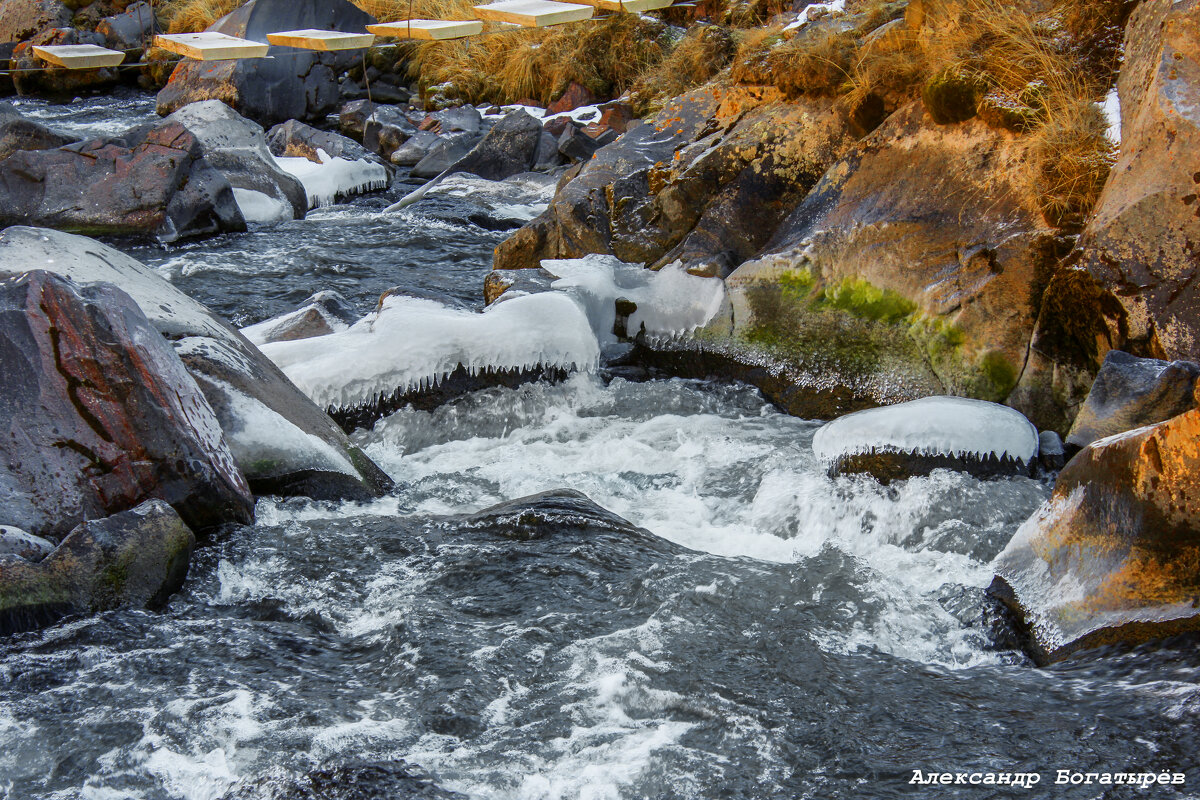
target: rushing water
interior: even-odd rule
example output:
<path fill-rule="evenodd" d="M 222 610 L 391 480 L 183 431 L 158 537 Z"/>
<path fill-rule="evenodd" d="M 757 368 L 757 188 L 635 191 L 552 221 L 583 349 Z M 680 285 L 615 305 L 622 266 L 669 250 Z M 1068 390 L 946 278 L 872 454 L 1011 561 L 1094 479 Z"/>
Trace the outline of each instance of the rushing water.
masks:
<path fill-rule="evenodd" d="M 778 414 L 752 389 L 674 380 L 637 383 L 578 375 L 565 383 L 483 391 L 431 412 L 401 410 L 356 438 L 398 484 L 394 495 L 368 505 L 262 500 L 257 523 L 197 551 L 187 586 L 162 613 L 127 610 L 85 618 L 0 642 L 0 799 L 224 798 L 581 798 L 1196 797 L 1188 786 L 1134 790 L 1050 785 L 1057 769 L 1099 772 L 1187 771 L 1200 782 L 1200 663 L 1193 641 L 1091 655 L 1044 671 L 991 642 L 982 591 L 992 576 L 986 564 L 1049 491 L 1044 482 L 1022 479 L 982 482 L 948 471 L 883 487 L 866 478 L 828 478 L 810 453 L 816 424 Z M 379 198 L 317 211 L 304 221 L 174 248 L 128 247 L 214 307 L 244 323 L 284 310 L 316 289 L 335 287 L 365 308 L 380 288 L 401 285 L 476 303 L 497 234 L 453 217 L 453 203 L 384 216 Z M 1038 789 L 910 786 L 912 770 L 1042 772 Z M 555 491 L 500 513 L 475 513 L 500 502 Z"/>

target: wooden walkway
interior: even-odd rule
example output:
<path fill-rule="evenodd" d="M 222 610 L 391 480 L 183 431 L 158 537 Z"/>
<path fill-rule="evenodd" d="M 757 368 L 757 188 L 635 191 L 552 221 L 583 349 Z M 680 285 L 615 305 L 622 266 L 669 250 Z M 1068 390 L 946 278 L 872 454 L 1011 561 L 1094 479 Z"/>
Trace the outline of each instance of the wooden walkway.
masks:
<path fill-rule="evenodd" d="M 366 49 L 373 46 L 377 36 L 396 39 L 439 41 L 463 38 L 483 34 L 485 22 L 532 28 L 540 28 L 592 19 L 597 11 L 636 13 L 666 9 L 676 0 L 501 0 L 473 7 L 476 20 L 449 20 L 415 19 L 368 25 L 365 33 L 308 29 L 267 34 L 267 44 L 214 32 L 155 35 L 154 45 L 189 60 L 209 61 L 267 58 L 270 45 L 323 52 Z M 51 68 L 91 69 L 122 66 L 126 53 L 93 45 L 63 45 L 32 48 L 35 54 Z"/>

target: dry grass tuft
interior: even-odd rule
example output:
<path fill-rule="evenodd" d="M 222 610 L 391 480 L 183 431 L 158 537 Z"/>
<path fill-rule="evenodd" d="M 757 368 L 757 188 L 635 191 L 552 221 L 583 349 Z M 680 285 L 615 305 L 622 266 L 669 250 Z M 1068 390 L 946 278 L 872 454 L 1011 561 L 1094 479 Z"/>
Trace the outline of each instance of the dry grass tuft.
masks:
<path fill-rule="evenodd" d="M 638 115 L 645 115 L 659 110 L 671 99 L 711 80 L 730 63 L 738 48 L 732 31 L 724 26 L 701 24 L 691 28 L 668 55 L 654 67 L 640 75 L 632 91 L 632 100 Z"/>
<path fill-rule="evenodd" d="M 203 31 L 219 19 L 244 4 L 247 0 L 170 0 L 157 10 L 164 27 L 169 33 L 187 33 Z"/>

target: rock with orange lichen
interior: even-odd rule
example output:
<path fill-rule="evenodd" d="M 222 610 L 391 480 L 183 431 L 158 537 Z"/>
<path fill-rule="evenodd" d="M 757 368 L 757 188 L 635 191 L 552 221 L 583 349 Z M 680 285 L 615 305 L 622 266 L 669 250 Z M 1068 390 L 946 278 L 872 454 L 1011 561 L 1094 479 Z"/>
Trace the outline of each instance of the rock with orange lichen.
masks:
<path fill-rule="evenodd" d="M 679 260 L 694 274 L 723 276 L 756 252 L 830 165 L 853 142 L 843 111 L 826 99 L 786 103 L 776 89 L 761 87 L 708 87 L 680 97 L 644 125 L 638 126 L 595 154 L 572 179 L 562 185 L 548 210 L 496 249 L 496 269 L 536 268 L 542 259 L 577 257 L 591 253 L 604 253 L 656 268 Z"/>
<path fill-rule="evenodd" d="M 1118 642 L 1135 643 L 1200 628 L 1200 410 L 1194 409 L 1168 421 L 1097 441 L 1078 454 L 1060 474 L 1051 499 L 1021 527 L 993 564 L 997 577 L 990 590 L 1015 612 L 1028 634 L 1028 651 L 1040 664 L 1060 660 L 1079 650 Z"/>

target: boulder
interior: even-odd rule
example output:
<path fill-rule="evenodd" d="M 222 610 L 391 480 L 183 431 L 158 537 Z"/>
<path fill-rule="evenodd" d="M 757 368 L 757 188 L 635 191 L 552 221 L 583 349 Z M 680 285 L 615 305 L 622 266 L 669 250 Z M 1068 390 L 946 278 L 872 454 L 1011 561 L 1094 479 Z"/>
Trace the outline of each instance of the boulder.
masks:
<path fill-rule="evenodd" d="M 203 148 L 197 138 L 180 124 L 169 122 L 141 130 L 131 138 L 93 141 L 51 150 L 19 151 L 0 162 L 0 225 L 31 224 L 94 234 L 152 236 L 167 242 L 198 235 L 245 230 L 245 221 L 237 205 L 231 184 L 206 161 Z"/>
<path fill-rule="evenodd" d="M 1030 473 L 1038 453 L 1039 439 L 1037 429 L 1019 412 L 1001 405 L 957 397 L 930 397 L 887 407 L 861 411 L 844 416 L 820 428 L 813 437 L 813 452 L 827 466 L 831 475 L 868 474 L 885 483 L 928 474 L 936 469 L 954 469 L 983 478 Z"/>
<path fill-rule="evenodd" d="M 388 158 L 389 162 L 395 166 L 404 167 L 412 167 L 421 162 L 434 146 L 443 140 L 439 135 L 430 131 L 417 131 L 401 145 L 391 152 Z"/>
<path fill-rule="evenodd" d="M 33 46 L 54 46 L 88 44 L 104 45 L 105 41 L 102 35 L 70 28 L 49 28 L 14 48 L 11 58 L 12 77 L 16 91 L 23 95 L 48 95 L 66 99 L 81 93 L 98 91 L 112 86 L 119 82 L 120 77 L 117 69 L 107 68 L 80 70 L 48 67 L 33 51 Z"/>
<path fill-rule="evenodd" d="M 605 144 L 609 143 L 585 134 L 582 129 L 573 124 L 568 124 L 559 136 L 557 142 L 558 153 L 569 162 L 585 162 L 591 159 Z"/>
<path fill-rule="evenodd" d="M 196 101 L 215 99 L 223 100 L 243 115 L 267 127 L 291 119 L 306 121 L 320 120 L 337 107 L 339 92 L 337 78 L 361 58 L 356 51 L 323 53 L 272 46 L 269 53 L 277 58 L 201 62 L 183 61 L 175 69 L 167 85 L 157 94 L 158 113 L 166 115 Z M 361 32 L 375 19 L 346 0 L 298 3 L 293 0 L 251 0 L 216 22 L 209 30 L 264 43 L 269 32 L 311 29 Z"/>
<path fill-rule="evenodd" d="M 339 128 L 342 134 L 362 142 L 364 137 L 367 122 L 372 119 L 391 121 L 397 121 L 402 120 L 415 130 L 411 123 L 400 109 L 392 105 L 381 104 L 365 99 L 361 99 L 345 103 L 340 107 L 338 120 Z"/>
<path fill-rule="evenodd" d="M 321 499 L 365 499 L 383 494 L 392 487 L 389 478 L 346 438 L 345 434 L 241 334 L 147 267 L 120 252 L 89 239 L 42 229 L 10 228 L 0 235 L 0 263 L 53 270 L 85 285 L 104 281 L 120 286 L 134 298 L 160 333 L 169 339 L 214 410 L 234 458 L 256 494 L 304 495 Z"/>
<path fill-rule="evenodd" d="M 321 336 L 345 329 L 358 320 L 359 316 L 342 295 L 332 289 L 313 294 L 295 311 L 242 329 L 242 333 L 256 346 L 275 342 L 296 340 Z"/>
<path fill-rule="evenodd" d="M 204 530 L 229 522 L 251 522 L 254 501 L 221 433 L 213 410 L 167 341 L 161 337 L 131 297 L 110 283 L 81 287 L 4 249 L 0 268 L 21 273 L 0 281 L 0 355 L 3 397 L 0 401 L 0 450 L 5 470 L 0 476 L 0 495 L 8 521 L 36 535 L 58 540 L 78 523 L 126 510 L 152 498 L 168 502 L 195 529 Z"/>
<path fill-rule="evenodd" d="M 54 543 L 12 526 L 0 525 L 0 559 L 10 555 L 29 561 L 36 562 L 41 560 L 54 549 Z"/>
<path fill-rule="evenodd" d="M 418 130 L 426 130 L 443 135 L 455 133 L 481 134 L 483 127 L 483 119 L 478 110 L 471 106 L 459 106 L 434 112 L 427 115 L 418 125 Z"/>
<path fill-rule="evenodd" d="M 415 127 L 407 117 L 393 107 L 381 107 L 364 122 L 363 144 L 365 148 L 386 160 L 398 149 L 402 146 L 417 132 Z"/>
<path fill-rule="evenodd" d="M 169 116 L 166 121 L 177 123 L 187 129 L 203 147 L 205 160 L 228 180 L 240 205 L 245 205 L 247 196 L 265 196 L 275 203 L 291 205 L 294 219 L 303 219 L 308 209 L 308 196 L 301 182 L 278 166 L 268 146 L 262 127 L 243 117 L 220 100 L 208 100 L 187 105 Z"/>
<path fill-rule="evenodd" d="M 1168 362 L 1159 360 L 1139 358 L 1121 351 L 1115 350 L 1109 352 L 1066 440 L 1066 444 L 1076 450 L 1101 439 L 1138 428 L 1166 421 L 1195 407 L 1194 393 L 1200 373 L 1200 364 L 1183 361 Z"/>
<path fill-rule="evenodd" d="M 185 580 L 195 537 L 177 513 L 167 504 L 155 499 L 104 519 L 84 522 L 70 532 L 54 550 L 38 562 L 0 559 L 0 636 L 32 629 L 51 623 L 70 613 L 93 613 L 125 607 L 161 608 Z"/>
<path fill-rule="evenodd" d="M 102 18 L 96 26 L 96 32 L 104 37 L 107 47 L 117 50 L 130 51 L 145 49 L 156 33 L 160 32 L 155 11 L 149 3 L 142 0 L 127 7 L 124 13 Z"/>
<path fill-rule="evenodd" d="M 549 116 L 566 113 L 581 107 L 593 105 L 601 100 L 585 87 L 575 82 L 571 82 L 559 97 L 546 107 L 545 115 Z"/>
<path fill-rule="evenodd" d="M 1058 477 L 1051 499 L 1022 526 L 992 565 L 997 577 L 990 590 L 1011 608 L 1028 636 L 1027 649 L 1039 664 L 1058 661 L 1079 650 L 1117 642 L 1134 643 L 1200 628 L 1196 602 L 1200 581 L 1200 410 L 1193 410 L 1165 422 L 1094 442 L 1074 457 Z"/>
<path fill-rule="evenodd" d="M 1129 322 L 1128 341 L 1113 345 L 1161 358 L 1200 361 L 1200 261 L 1200 166 L 1195 159 L 1200 143 L 1200 0 L 1146 0 L 1135 7 L 1126 30 L 1124 56 L 1118 83 L 1121 112 L 1121 153 L 1082 235 L 1077 256 L 1079 266 L 1089 272 L 1126 310 Z"/>
<path fill-rule="evenodd" d="M 36 34 L 48 28 L 60 28 L 70 25 L 72 17 L 71 10 L 58 0 L 0 0 L 0 42 L 18 42 L 32 38 Z"/>
<path fill-rule="evenodd" d="M 31 151 L 53 149 L 75 142 L 76 138 L 52 130 L 38 123 L 23 118 L 10 104 L 0 102 L 0 161 L 20 150 L 27 150 Z"/>
<path fill-rule="evenodd" d="M 790 399 L 789 411 L 809 417 L 945 393 L 1011 404 L 1045 428 L 1026 406 L 1009 400 L 1022 376 L 1047 282 L 1057 269 L 1060 247 L 1033 204 L 1024 199 L 1016 173 L 1024 154 L 1020 142 L 975 120 L 954 126 L 935 125 L 918 102 L 898 111 L 836 163 L 775 232 L 769 244 L 726 279 L 732 305 L 734 342 L 783 365 L 792 374 L 791 383 L 812 388 Z"/>
<path fill-rule="evenodd" d="M 467 156 L 479 141 L 479 136 L 469 133 L 452 133 L 439 138 L 418 162 L 412 168 L 410 174 L 415 178 L 433 179 Z"/>
<path fill-rule="evenodd" d="M 317 152 L 322 150 L 330 157 L 344 159 L 348 161 L 367 160 L 377 163 L 385 163 L 374 154 L 352 139 L 332 132 L 317 129 L 297 120 L 291 120 L 270 129 L 267 134 L 266 141 L 272 155 L 279 157 L 303 157 L 315 163 L 323 163 Z"/>
<path fill-rule="evenodd" d="M 624 261 L 658 267 L 677 261 L 702 274 L 724 276 L 764 246 L 773 231 L 850 142 L 843 116 L 825 99 L 786 104 L 776 89 L 757 87 L 708 87 L 680 97 L 656 116 L 591 157 L 574 177 L 561 186 L 547 211 L 497 248 L 494 266 L 499 269 L 532 268 L 547 258 L 574 258 L 590 253 L 609 253 Z"/>
<path fill-rule="evenodd" d="M 543 129 L 539 136 L 537 148 L 535 152 L 533 170 L 540 172 L 549 172 L 566 162 L 558 150 L 558 140 L 550 133 Z"/>
<path fill-rule="evenodd" d="M 542 131 L 541 123 L 523 110 L 517 110 L 507 115 L 495 125 L 473 149 L 446 170 L 446 174 L 466 173 L 475 175 L 488 180 L 499 181 L 531 170 L 535 163 Z"/>

